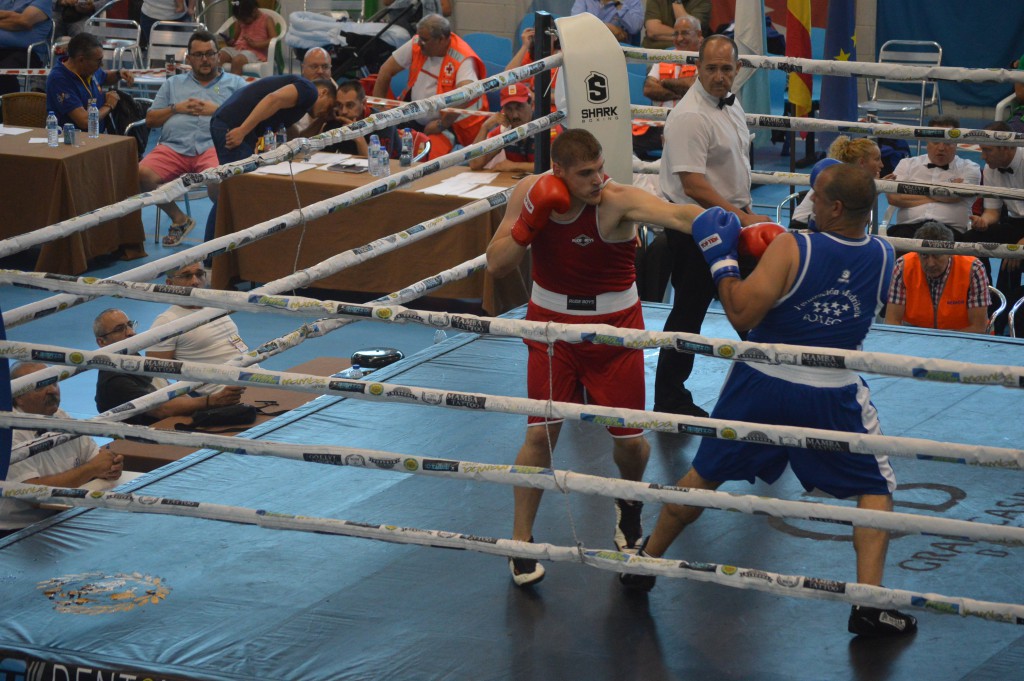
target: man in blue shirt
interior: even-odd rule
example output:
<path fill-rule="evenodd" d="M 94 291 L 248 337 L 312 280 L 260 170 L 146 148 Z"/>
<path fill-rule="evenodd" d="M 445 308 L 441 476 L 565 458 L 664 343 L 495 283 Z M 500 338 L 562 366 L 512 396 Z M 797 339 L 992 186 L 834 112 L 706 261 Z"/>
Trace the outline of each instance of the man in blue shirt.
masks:
<path fill-rule="evenodd" d="M 245 80 L 239 76 L 222 72 L 218 64 L 216 37 L 206 30 L 195 31 L 189 40 L 186 59 L 192 71 L 170 77 L 160 88 L 146 116 L 147 126 L 162 129 L 159 143 L 139 164 L 140 187 L 144 191 L 150 191 L 187 173 L 200 173 L 219 164 L 210 133 L 210 117 L 233 93 L 246 85 Z M 163 240 L 165 246 L 177 246 L 196 224 L 173 202 L 158 205 L 171 218 L 172 224 Z M 208 187 L 211 198 L 216 199 L 217 184 Z"/>
<path fill-rule="evenodd" d="M 749 278 L 741 281 L 736 254 L 741 225 L 736 215 L 714 206 L 693 221 L 693 236 L 708 263 L 728 319 L 738 331 L 749 331 L 748 341 L 858 350 L 884 301 L 892 273 L 894 254 L 890 244 L 865 232 L 875 200 L 874 178 L 861 166 L 840 163 L 819 173 L 814 189 L 814 217 L 820 231 L 808 234 L 784 233 L 772 241 Z M 727 378 L 711 418 L 858 433 L 882 433 L 866 382 L 853 372 L 842 368 L 841 359 L 824 352 L 816 366 L 791 366 L 736 362 Z M 694 458 L 691 470 L 676 484 L 682 488 L 716 490 L 724 481 L 761 479 L 772 484 L 789 465 L 807 491 L 817 488 L 838 498 L 857 497 L 858 508 L 891 512 L 896 480 L 887 456 L 849 453 L 840 441 L 820 440 L 819 451 L 782 444 L 704 438 Z M 896 611 L 854 605 L 847 626 L 852 634 L 875 637 L 907 635 L 916 631 L 916 618 Z M 858 526 L 853 529 L 858 583 L 881 585 L 889 537 L 888 531 Z M 661 557 L 682 531 L 701 516 L 702 507 L 665 504 L 653 534 L 644 541 L 639 554 Z M 646 591 L 654 586 L 655 577 L 625 573 L 619 576 L 625 586 Z"/>
<path fill-rule="evenodd" d="M 84 132 L 88 129 L 88 107 L 90 99 L 95 99 L 99 107 L 100 133 L 104 132 L 106 120 L 120 99 L 115 91 L 102 92 L 101 86 L 117 84 L 120 79 L 126 81 L 129 86 L 133 84 L 134 78 L 130 71 L 124 69 L 108 72 L 101 68 L 103 57 L 102 44 L 96 36 L 88 33 L 79 33 L 68 42 L 67 58 L 52 68 L 46 82 L 47 107 L 56 114 L 60 125 L 71 123 Z"/>
<path fill-rule="evenodd" d="M 49 48 L 48 44 L 44 44 L 33 52 L 31 65 L 26 63 L 26 53 L 29 45 L 42 41 L 47 41 L 50 35 L 52 10 L 52 0 L 0 0 L 0 69 L 38 66 L 42 64 L 41 58 Z M 0 95 L 19 91 L 20 87 L 17 76 L 0 76 Z"/>
<path fill-rule="evenodd" d="M 268 127 L 276 132 L 281 125 L 287 128 L 297 122 L 308 112 L 314 117 L 325 116 L 333 109 L 337 90 L 336 85 L 330 79 L 321 79 L 311 82 L 298 75 L 289 74 L 262 78 L 235 92 L 214 113 L 209 127 L 220 163 L 227 163 L 247 158 L 255 153 L 257 141 Z"/>
<path fill-rule="evenodd" d="M 286 129 L 296 123 L 308 112 L 313 118 L 329 115 L 334 106 L 337 87 L 331 79 L 318 79 L 312 82 L 298 75 L 289 74 L 262 78 L 236 91 L 213 114 L 210 124 L 210 131 L 219 162 L 223 164 L 246 159 L 255 153 L 257 142 L 267 128 L 275 132 L 282 126 Z M 215 202 L 208 218 L 204 240 L 209 241 L 214 237 L 216 206 Z"/>
<path fill-rule="evenodd" d="M 619 43 L 629 43 L 639 45 L 640 35 L 644 22 L 644 8 L 642 0 L 575 0 L 571 9 L 572 16 L 584 13 L 590 13 L 598 17 L 609 29 Z"/>

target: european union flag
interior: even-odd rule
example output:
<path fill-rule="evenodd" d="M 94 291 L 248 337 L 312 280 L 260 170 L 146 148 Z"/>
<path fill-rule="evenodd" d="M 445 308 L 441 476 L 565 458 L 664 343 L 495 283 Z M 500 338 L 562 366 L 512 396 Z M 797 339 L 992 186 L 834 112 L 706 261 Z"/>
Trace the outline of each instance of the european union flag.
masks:
<path fill-rule="evenodd" d="M 830 0 L 823 58 L 844 61 L 856 61 L 855 11 L 855 0 Z M 826 76 L 822 78 L 820 98 L 821 102 L 820 115 L 822 119 L 857 121 L 857 79 L 853 77 L 835 76 Z"/>

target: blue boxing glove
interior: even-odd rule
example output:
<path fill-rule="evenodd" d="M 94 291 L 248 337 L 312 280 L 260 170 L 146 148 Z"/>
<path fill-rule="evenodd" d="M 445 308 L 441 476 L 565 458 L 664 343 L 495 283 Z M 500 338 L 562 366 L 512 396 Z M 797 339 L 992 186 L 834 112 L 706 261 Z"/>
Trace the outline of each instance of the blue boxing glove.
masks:
<path fill-rule="evenodd" d="M 741 226 L 738 217 L 733 213 L 716 206 L 706 210 L 695 218 L 692 224 L 692 235 L 710 268 L 716 287 L 723 278 L 740 278 L 737 251 Z"/>

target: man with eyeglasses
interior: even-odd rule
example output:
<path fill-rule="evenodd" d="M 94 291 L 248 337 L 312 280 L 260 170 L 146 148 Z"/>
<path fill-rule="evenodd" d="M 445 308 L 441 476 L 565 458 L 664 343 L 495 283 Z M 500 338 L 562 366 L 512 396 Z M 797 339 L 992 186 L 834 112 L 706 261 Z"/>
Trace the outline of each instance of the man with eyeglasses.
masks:
<path fill-rule="evenodd" d="M 238 328 L 229 316 L 225 315 L 184 333 L 150 346 L 146 353 L 147 357 L 162 359 L 190 361 L 212 364 L 225 364 L 248 352 L 248 347 L 239 335 Z M 206 286 L 207 274 L 202 264 L 197 262 L 181 267 L 166 278 L 167 284 L 188 289 Z M 151 328 L 155 328 L 191 314 L 202 306 L 184 306 L 174 305 L 156 318 Z M 206 384 L 195 391 L 202 395 L 212 395 L 225 386 Z"/>
<path fill-rule="evenodd" d="M 244 79 L 234 74 L 222 72 L 218 62 L 215 36 L 205 29 L 191 34 L 185 57 L 191 71 L 169 77 L 159 90 L 146 116 L 146 124 L 151 128 L 161 128 L 160 141 L 139 163 L 140 186 L 143 191 L 150 191 L 187 173 L 200 173 L 219 164 L 210 131 L 210 117 L 229 96 L 246 84 Z M 158 206 L 172 222 L 162 243 L 166 246 L 178 246 L 195 225 L 195 221 L 187 215 L 172 201 Z M 215 200 L 219 185 L 208 185 L 210 198 Z"/>
<path fill-rule="evenodd" d="M 90 100 L 95 100 L 98 107 L 100 132 L 105 132 L 106 120 L 121 98 L 116 91 L 102 92 L 101 87 L 116 85 L 121 79 L 130 86 L 135 82 L 131 72 L 125 69 L 107 72 L 102 67 L 104 56 L 102 44 L 98 36 L 83 32 L 73 37 L 67 45 L 67 57 L 49 71 L 46 83 L 47 109 L 55 113 L 61 126 L 72 122 L 79 130 L 86 131 L 88 127 L 88 108 Z"/>
<path fill-rule="evenodd" d="M 681 18 L 687 16 L 692 16 L 702 25 L 709 25 L 711 18 L 711 0 L 647 0 L 645 4 L 644 20 L 645 36 L 642 43 L 643 48 L 656 49 L 670 49 L 673 45 L 673 40 L 676 22 Z"/>
<path fill-rule="evenodd" d="M 652 100 L 652 105 L 669 109 L 673 108 L 695 82 L 697 70 L 696 66 L 679 62 L 663 62 L 652 65 L 644 84 L 643 94 Z M 634 153 L 643 160 L 655 160 L 660 157 L 663 146 L 663 128 L 634 122 L 632 129 Z M 675 51 L 698 51 L 703 40 L 700 23 L 696 18 L 690 15 L 685 15 L 677 19 L 673 34 Z"/>
<path fill-rule="evenodd" d="M 814 187 L 814 214 L 818 233 L 783 233 L 771 241 L 751 275 L 741 281 L 737 253 L 741 229 L 739 216 L 720 207 L 710 208 L 693 226 L 693 236 L 713 274 L 720 300 L 733 327 L 754 342 L 846 349 L 859 349 L 884 301 L 895 261 L 891 244 L 866 232 L 875 197 L 874 176 L 858 165 L 841 163 L 822 170 Z M 711 418 L 858 433 L 882 433 L 866 382 L 853 372 L 842 368 L 838 357 L 824 353 L 818 366 L 791 366 L 736 362 L 729 372 Z M 856 498 L 859 509 L 891 512 L 896 481 L 887 456 L 848 453 L 836 441 L 827 453 L 783 444 L 704 438 L 688 472 L 676 485 L 692 489 L 715 490 L 725 481 L 761 479 L 773 484 L 789 465 L 806 490 L 819 489 L 838 498 Z M 916 631 L 916 618 L 896 611 L 853 605 L 848 621 L 848 632 L 865 637 L 906 636 Z M 889 537 L 888 531 L 858 526 L 853 530 L 857 582 L 876 586 L 882 583 Z M 679 534 L 700 517 L 703 508 L 665 504 L 653 533 L 641 544 L 640 555 L 662 557 Z M 622 573 L 620 580 L 626 587 L 646 591 L 655 586 L 654 576 Z"/>
<path fill-rule="evenodd" d="M 322 47 L 315 47 L 308 50 L 304 56 L 301 67 L 301 74 L 303 78 L 312 82 L 321 79 L 332 79 L 332 61 L 328 52 Z M 288 129 L 288 139 L 310 137 L 323 132 L 327 125 L 333 119 L 330 111 L 315 115 L 311 112 L 307 112 L 300 120 Z"/>
<path fill-rule="evenodd" d="M 98 371 L 95 401 L 99 412 L 106 412 L 122 404 L 140 398 L 166 386 L 167 380 L 160 378 L 101 370 Z M 183 395 L 162 403 L 147 411 L 126 419 L 125 423 L 140 425 L 150 425 L 164 418 L 190 415 L 202 409 L 232 405 L 240 402 L 244 388 L 236 386 L 225 386 L 213 393 L 199 396 Z M 101 348 L 134 336 L 137 322 L 130 320 L 121 309 L 111 308 L 100 313 L 94 320 L 93 329 L 97 345 Z"/>
<path fill-rule="evenodd" d="M 387 98 L 393 77 L 405 69 L 410 71 L 406 90 L 397 97 L 402 100 L 419 100 L 451 91 L 483 78 L 486 74 L 486 67 L 467 42 L 452 32 L 449 21 L 438 13 L 424 16 L 416 25 L 417 35 L 398 48 L 381 67 L 374 84 L 373 97 Z M 444 110 L 441 114 L 430 112 L 410 122 L 410 127 L 423 132 L 431 138 L 431 159 L 449 152 L 455 144 L 471 145 L 487 116 L 461 114 Z M 486 97 L 480 97 L 458 108 L 488 112 Z"/>

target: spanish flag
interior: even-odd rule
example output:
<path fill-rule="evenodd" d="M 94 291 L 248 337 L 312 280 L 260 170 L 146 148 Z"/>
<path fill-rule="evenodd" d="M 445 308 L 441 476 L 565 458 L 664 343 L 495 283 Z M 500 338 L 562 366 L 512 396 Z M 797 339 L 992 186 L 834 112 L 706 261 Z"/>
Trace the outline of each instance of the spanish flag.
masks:
<path fill-rule="evenodd" d="M 811 0 L 787 0 L 786 43 L 786 57 L 811 58 Z M 802 117 L 810 115 L 812 99 L 812 75 L 791 72 L 788 78 L 788 98 L 793 108 L 795 116 Z"/>

